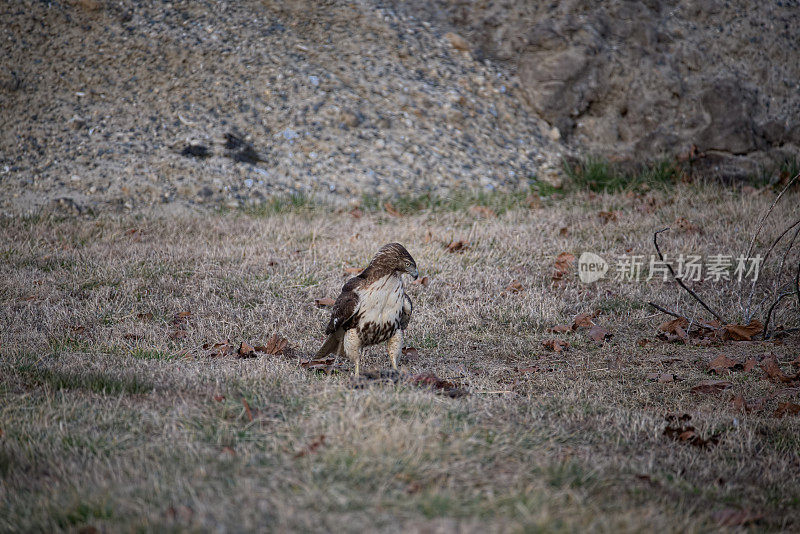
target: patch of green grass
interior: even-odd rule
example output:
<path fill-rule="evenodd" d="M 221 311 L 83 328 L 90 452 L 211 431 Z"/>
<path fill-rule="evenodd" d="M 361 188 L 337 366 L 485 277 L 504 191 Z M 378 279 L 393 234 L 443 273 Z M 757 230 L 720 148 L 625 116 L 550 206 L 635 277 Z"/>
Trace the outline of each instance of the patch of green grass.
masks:
<path fill-rule="evenodd" d="M 56 522 L 60 527 L 65 529 L 71 527 L 85 524 L 94 519 L 109 519 L 113 517 L 113 511 L 108 505 L 90 502 L 81 502 L 66 511 L 59 510 L 56 515 Z"/>
<path fill-rule="evenodd" d="M 598 308 L 604 313 L 614 315 L 638 310 L 647 309 L 647 305 L 641 301 L 640 301 L 619 296 L 612 296 L 600 300 Z"/>
<path fill-rule="evenodd" d="M 259 204 L 245 206 L 239 209 L 240 212 L 254 217 L 267 217 L 280 214 L 310 212 L 323 205 L 315 200 L 303 193 L 293 193 L 288 195 L 276 195 Z"/>
<path fill-rule="evenodd" d="M 537 194 L 541 196 L 550 196 L 557 190 L 548 184 L 536 181 L 530 187 L 530 191 L 514 192 L 506 192 L 498 191 L 492 192 L 456 191 L 449 195 L 441 195 L 429 192 L 417 195 L 401 195 L 389 198 L 380 199 L 373 196 L 363 196 L 361 206 L 365 211 L 374 212 L 384 211 L 386 202 L 403 215 L 411 215 L 422 212 L 440 213 L 453 212 L 464 212 L 475 206 L 487 208 L 499 215 L 511 210 L 528 206 L 527 198 L 531 194 Z"/>
<path fill-rule="evenodd" d="M 683 171 L 676 162 L 668 160 L 660 160 L 652 163 L 635 166 L 613 163 L 604 158 L 596 156 L 589 156 L 584 159 L 573 161 L 564 160 L 563 167 L 565 172 L 570 179 L 570 186 L 577 190 L 586 190 L 608 193 L 646 188 L 661 187 L 675 183 L 681 176 Z"/>
<path fill-rule="evenodd" d="M 302 287 L 312 287 L 318 285 L 319 281 L 315 278 L 313 274 L 304 274 L 298 279 L 297 284 Z"/>
<path fill-rule="evenodd" d="M 777 164 L 769 165 L 762 167 L 757 175 L 752 178 L 749 182 L 756 187 L 764 187 L 773 186 L 777 188 L 782 188 L 788 180 L 800 173 L 800 159 L 796 156 L 792 156 Z"/>
<path fill-rule="evenodd" d="M 99 373 L 87 371 L 79 373 L 48 369 L 28 364 L 24 364 L 17 367 L 17 371 L 34 384 L 48 386 L 57 390 L 68 389 L 87 390 L 95 393 L 111 395 L 148 393 L 154 389 L 152 385 L 135 377 L 115 378 Z"/>
<path fill-rule="evenodd" d="M 130 352 L 131 356 L 138 359 L 151 360 L 172 361 L 180 358 L 179 355 L 162 351 L 155 349 L 148 349 L 137 347 Z"/>
<path fill-rule="evenodd" d="M 780 175 L 785 176 L 791 178 L 795 176 L 800 173 L 800 160 L 797 156 L 793 156 L 793 157 L 785 159 L 779 166 L 779 171 Z"/>
<path fill-rule="evenodd" d="M 89 342 L 81 339 L 76 339 L 69 337 L 65 337 L 61 338 L 55 338 L 49 340 L 50 351 L 53 353 L 68 352 L 88 352 L 91 346 Z"/>
<path fill-rule="evenodd" d="M 0 476 L 5 477 L 8 475 L 14 462 L 13 458 L 9 452 L 4 449 L 6 448 L 0 448 Z"/>
<path fill-rule="evenodd" d="M 564 488 L 568 487 L 574 489 L 589 486 L 596 482 L 596 474 L 585 469 L 584 467 L 573 461 L 566 461 L 561 463 L 549 466 L 546 470 L 546 475 L 548 482 L 552 487 L 559 488 Z"/>
<path fill-rule="evenodd" d="M 459 506 L 452 497 L 446 494 L 440 493 L 431 493 L 419 501 L 420 510 L 425 517 L 429 518 L 444 517 L 452 515 Z"/>

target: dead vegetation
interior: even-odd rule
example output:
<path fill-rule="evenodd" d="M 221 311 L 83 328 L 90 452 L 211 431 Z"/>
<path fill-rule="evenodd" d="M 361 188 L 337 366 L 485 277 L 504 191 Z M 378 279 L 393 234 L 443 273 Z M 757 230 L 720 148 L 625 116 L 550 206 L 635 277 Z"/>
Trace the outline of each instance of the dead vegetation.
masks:
<path fill-rule="evenodd" d="M 576 257 L 589 250 L 612 262 L 621 255 L 650 255 L 653 232 L 682 218 L 689 224 L 658 239 L 664 250 L 686 254 L 734 254 L 741 247 L 741 233 L 730 231 L 762 214 L 774 196 L 683 184 L 674 191 L 627 194 L 578 193 L 504 211 L 463 210 L 338 212 L 310 207 L 260 217 L 244 214 L 4 220 L 0 229 L 0 321 L 0 530 L 74 530 L 90 526 L 107 531 L 147 529 L 316 530 L 615 530 L 701 531 L 722 525 L 777 530 L 797 529 L 800 374 L 796 314 L 781 306 L 772 315 L 776 334 L 763 341 L 729 305 L 733 285 L 705 280 L 692 286 L 712 309 L 726 309 L 727 335 L 710 335 L 695 301 L 668 279 L 616 280 L 613 271 L 595 284 L 580 283 L 575 272 Z M 424 281 L 408 287 L 416 305 L 398 374 L 385 371 L 383 357 L 368 351 L 363 376 L 356 381 L 336 370 L 349 362 L 308 361 L 321 339 L 328 304 L 352 268 L 365 265 L 376 246 L 394 240 L 404 243 L 417 261 Z M 767 246 L 796 216 L 797 194 L 776 207 L 755 245 Z M 666 322 L 646 305 L 651 300 L 690 316 Z"/>

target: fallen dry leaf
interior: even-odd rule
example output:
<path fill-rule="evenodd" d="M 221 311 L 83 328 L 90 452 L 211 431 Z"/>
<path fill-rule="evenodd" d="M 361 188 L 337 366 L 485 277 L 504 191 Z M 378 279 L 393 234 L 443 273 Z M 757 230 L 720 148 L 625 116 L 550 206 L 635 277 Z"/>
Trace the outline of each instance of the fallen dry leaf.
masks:
<path fill-rule="evenodd" d="M 663 432 L 664 435 L 674 440 L 684 442 L 696 447 L 705 448 L 719 444 L 719 435 L 713 435 L 706 439 L 697 434 L 696 429 L 692 426 L 683 424 L 691 419 L 691 415 L 684 414 L 681 416 L 670 415 L 666 416 L 667 425 Z"/>
<path fill-rule="evenodd" d="M 77 325 L 79 326 L 72 326 L 71 329 L 74 333 L 78 334 L 82 334 L 85 330 L 85 327 L 81 325 Z"/>
<path fill-rule="evenodd" d="M 152 320 L 154 315 L 150 312 L 145 312 L 147 313 L 139 313 L 137 314 L 137 318 L 141 320 Z"/>
<path fill-rule="evenodd" d="M 587 334 L 589 338 L 598 343 L 602 343 L 607 340 L 611 339 L 613 335 L 610 331 L 600 325 L 594 324 L 590 328 Z"/>
<path fill-rule="evenodd" d="M 217 402 L 221 402 L 225 400 L 227 398 L 223 395 L 216 395 L 212 398 Z"/>
<path fill-rule="evenodd" d="M 526 197 L 525 202 L 529 209 L 538 209 L 542 207 L 542 202 L 540 197 L 536 195 L 531 194 Z"/>
<path fill-rule="evenodd" d="M 170 334 L 170 339 L 182 339 L 188 336 L 189 332 L 185 330 L 181 329 L 177 329 Z"/>
<path fill-rule="evenodd" d="M 683 331 L 687 328 L 689 324 L 686 318 L 681 317 L 662 323 L 659 327 L 660 331 L 672 334 L 676 334 L 678 328 L 682 329 Z"/>
<path fill-rule="evenodd" d="M 324 298 L 315 299 L 315 305 L 318 307 L 327 307 L 332 306 L 334 305 L 336 301 L 335 300 L 331 298 L 326 297 Z"/>
<path fill-rule="evenodd" d="M 743 325 L 733 324 L 725 325 L 723 328 L 725 332 L 725 338 L 737 341 L 751 341 L 753 336 L 757 335 L 763 331 L 763 324 L 757 320 L 752 320 L 749 325 Z"/>
<path fill-rule="evenodd" d="M 323 434 L 317 437 L 302 449 L 295 454 L 293 458 L 299 458 L 313 453 L 317 451 L 325 442 L 325 435 Z"/>
<path fill-rule="evenodd" d="M 385 202 L 383 206 L 386 212 L 390 215 L 396 217 L 400 217 L 402 216 L 400 212 L 396 209 L 395 209 L 391 203 L 387 202 Z"/>
<path fill-rule="evenodd" d="M 451 253 L 461 252 L 469 248 L 469 243 L 460 239 L 459 241 L 451 241 L 446 247 L 447 251 Z"/>
<path fill-rule="evenodd" d="M 414 385 L 426 387 L 437 391 L 437 392 L 453 398 L 464 396 L 468 394 L 467 390 L 448 380 L 440 378 L 432 373 L 423 373 L 409 377 L 406 381 Z"/>
<path fill-rule="evenodd" d="M 708 380 L 702 381 L 690 389 L 693 393 L 704 394 L 715 394 L 720 392 L 733 386 L 731 382 L 727 381 Z"/>
<path fill-rule="evenodd" d="M 687 219 L 683 217 L 679 217 L 674 223 L 673 226 L 678 232 L 687 233 L 702 233 L 701 228 L 697 225 L 691 222 Z"/>
<path fill-rule="evenodd" d="M 516 293 L 524 291 L 524 286 L 516 279 L 514 279 L 504 290 L 504 292 Z"/>
<path fill-rule="evenodd" d="M 355 207 L 349 212 L 352 217 L 356 219 L 360 219 L 363 215 L 363 211 L 360 209 L 356 207 Z"/>
<path fill-rule="evenodd" d="M 655 372 L 657 373 L 651 373 L 647 375 L 647 381 L 653 381 L 661 383 L 667 383 L 674 382 L 678 378 L 672 373 L 661 373 Z"/>
<path fill-rule="evenodd" d="M 572 327 L 565 325 L 555 325 L 549 329 L 550 332 L 555 333 L 566 333 L 572 331 Z"/>
<path fill-rule="evenodd" d="M 708 363 L 707 368 L 708 371 L 716 374 L 728 374 L 731 370 L 742 369 L 743 365 L 722 354 L 721 354 Z"/>
<path fill-rule="evenodd" d="M 731 401 L 735 410 L 742 412 L 749 411 L 747 408 L 747 403 L 745 398 L 742 394 L 737 394 L 732 397 Z"/>
<path fill-rule="evenodd" d="M 748 400 L 742 394 L 737 394 L 732 397 L 731 400 L 734 409 L 740 412 L 749 412 L 761 410 L 765 405 L 768 399 L 764 397 Z"/>
<path fill-rule="evenodd" d="M 542 343 L 544 347 L 556 352 L 560 352 L 565 349 L 569 348 L 570 344 L 566 341 L 561 340 L 553 338 L 544 341 Z"/>
<path fill-rule="evenodd" d="M 273 334 L 265 345 L 254 346 L 254 351 L 272 355 L 282 355 L 287 347 L 288 342 L 287 339 L 282 337 L 277 334 Z"/>
<path fill-rule="evenodd" d="M 469 208 L 469 212 L 475 216 L 488 218 L 492 218 L 496 217 L 496 213 L 491 209 L 484 206 L 474 205 Z"/>
<path fill-rule="evenodd" d="M 563 237 L 565 237 L 569 235 L 569 231 L 568 227 L 561 227 L 559 230 L 559 235 Z"/>
<path fill-rule="evenodd" d="M 233 354 L 234 350 L 232 346 L 229 341 L 224 341 L 226 342 L 216 343 L 212 345 L 208 344 L 203 344 L 203 349 L 205 350 L 212 349 L 208 356 L 213 357 L 225 357 Z"/>
<path fill-rule="evenodd" d="M 796 380 L 800 379 L 800 374 L 792 376 L 785 374 L 781 369 L 779 364 L 774 356 L 770 356 L 761 361 L 761 366 L 770 381 L 774 382 L 787 383 L 793 382 Z"/>
<path fill-rule="evenodd" d="M 248 358 L 256 356 L 254 348 L 246 342 L 242 341 L 237 351 L 238 357 L 243 358 Z"/>
<path fill-rule="evenodd" d="M 252 422 L 254 418 L 253 419 L 253 414 L 250 406 L 246 399 L 242 398 L 242 403 L 245 410 L 246 418 L 247 416 L 248 421 Z"/>
<path fill-rule="evenodd" d="M 554 271 L 553 280 L 559 280 L 572 271 L 576 259 L 574 255 L 568 252 L 561 252 L 556 258 L 554 266 Z"/>
<path fill-rule="evenodd" d="M 644 347 L 648 345 L 648 344 L 652 342 L 647 338 L 639 338 L 637 341 L 637 345 L 640 347 Z"/>
<path fill-rule="evenodd" d="M 780 402 L 776 410 L 773 415 L 778 418 L 782 417 L 785 415 L 796 415 L 800 414 L 800 405 L 790 402 Z"/>
<path fill-rule="evenodd" d="M 747 359 L 743 365 L 743 371 L 748 372 L 754 368 L 756 367 L 757 363 L 758 363 L 756 359 L 751 357 Z"/>
<path fill-rule="evenodd" d="M 609 222 L 618 221 L 617 211 L 598 211 L 598 216 L 604 224 L 608 224 Z"/>
<path fill-rule="evenodd" d="M 424 276 L 412 282 L 411 285 L 420 285 L 424 287 L 428 286 L 430 282 L 428 276 Z"/>
<path fill-rule="evenodd" d="M 179 312 L 174 314 L 172 319 L 171 324 L 176 325 L 186 324 L 191 317 L 192 313 L 188 311 Z"/>
<path fill-rule="evenodd" d="M 580 328 L 589 328 L 594 325 L 593 319 L 599 315 L 599 310 L 592 313 L 581 313 L 577 315 L 573 318 L 572 330 L 576 330 Z"/>

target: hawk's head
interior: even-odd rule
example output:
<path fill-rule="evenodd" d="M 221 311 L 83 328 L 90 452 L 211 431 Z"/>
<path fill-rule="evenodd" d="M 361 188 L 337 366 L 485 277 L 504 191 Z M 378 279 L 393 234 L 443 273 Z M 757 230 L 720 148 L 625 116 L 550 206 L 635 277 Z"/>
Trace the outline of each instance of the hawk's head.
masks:
<path fill-rule="evenodd" d="M 400 243 L 389 243 L 380 248 L 370 263 L 370 266 L 382 272 L 392 272 L 407 273 L 417 280 L 418 276 L 418 271 L 415 261 L 405 248 Z"/>

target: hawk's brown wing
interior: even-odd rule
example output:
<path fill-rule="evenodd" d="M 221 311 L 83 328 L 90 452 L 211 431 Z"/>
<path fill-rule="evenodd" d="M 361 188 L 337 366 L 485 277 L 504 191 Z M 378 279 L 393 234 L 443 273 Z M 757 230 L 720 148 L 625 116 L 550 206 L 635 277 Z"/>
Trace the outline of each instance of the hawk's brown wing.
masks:
<path fill-rule="evenodd" d="M 359 277 L 353 277 L 343 287 L 341 293 L 335 302 L 329 322 L 326 328 L 325 333 L 329 335 L 333 333 L 338 329 L 347 329 L 351 327 L 352 320 L 356 314 L 358 308 L 359 298 L 355 290 L 363 284 L 365 280 Z"/>

